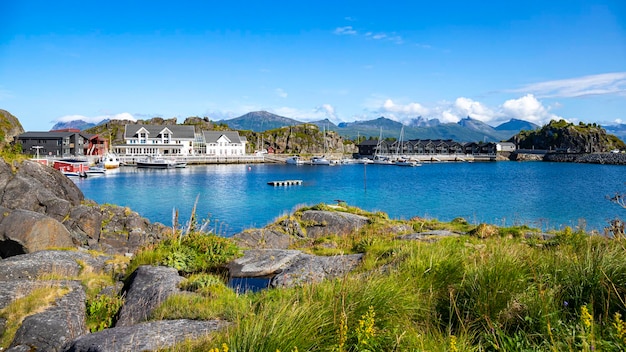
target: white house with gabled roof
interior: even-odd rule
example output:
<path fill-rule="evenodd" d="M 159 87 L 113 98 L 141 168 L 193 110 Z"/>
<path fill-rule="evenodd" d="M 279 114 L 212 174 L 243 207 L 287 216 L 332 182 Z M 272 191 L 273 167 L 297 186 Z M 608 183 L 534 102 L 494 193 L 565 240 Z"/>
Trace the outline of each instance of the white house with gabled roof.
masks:
<path fill-rule="evenodd" d="M 185 156 L 194 154 L 194 149 L 195 133 L 194 126 L 184 125 L 155 125 L 133 124 L 126 124 L 124 134 L 124 144 L 113 147 L 115 154 L 127 156 L 158 155 L 176 155 Z"/>
<path fill-rule="evenodd" d="M 246 155 L 246 148 L 247 140 L 244 136 L 240 136 L 237 131 L 204 131 L 203 134 L 206 147 L 206 155 L 225 156 L 229 156 Z"/>

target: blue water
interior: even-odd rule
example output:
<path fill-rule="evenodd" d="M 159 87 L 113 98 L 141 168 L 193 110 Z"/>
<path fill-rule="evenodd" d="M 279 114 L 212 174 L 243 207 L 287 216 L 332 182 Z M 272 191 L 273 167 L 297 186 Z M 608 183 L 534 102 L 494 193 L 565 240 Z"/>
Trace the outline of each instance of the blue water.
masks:
<path fill-rule="evenodd" d="M 217 232 L 227 236 L 251 227 L 263 227 L 280 216 L 293 211 L 297 206 L 344 201 L 348 204 L 372 211 L 382 211 L 397 219 L 407 219 L 417 216 L 448 221 L 460 216 L 475 224 L 485 222 L 503 226 L 524 224 L 546 230 L 585 224 L 587 229 L 602 229 L 611 218 L 626 217 L 626 211 L 605 198 L 618 192 L 626 192 L 626 166 L 535 162 L 489 162 L 485 163 L 441 163 L 425 164 L 421 167 L 403 167 L 380 165 L 303 166 L 266 164 L 189 166 L 184 169 L 154 170 L 123 167 L 104 176 L 75 180 L 87 198 L 103 203 L 110 203 L 129 207 L 150 220 L 171 226 L 173 209 L 178 209 L 181 224 L 188 220 L 195 201 L 198 196 L 197 214 L 199 219 L 209 219 Z M 269 180 L 303 179 L 301 186 L 273 187 L 266 184 Z"/>

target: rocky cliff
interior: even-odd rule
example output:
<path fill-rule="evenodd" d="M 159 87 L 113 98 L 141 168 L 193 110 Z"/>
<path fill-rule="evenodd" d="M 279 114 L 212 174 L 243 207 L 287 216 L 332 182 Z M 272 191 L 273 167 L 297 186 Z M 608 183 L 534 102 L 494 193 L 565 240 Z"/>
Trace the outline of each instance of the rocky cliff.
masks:
<path fill-rule="evenodd" d="M 161 224 L 153 224 L 127 208 L 108 205 L 100 205 L 85 199 L 83 194 L 72 181 L 53 168 L 31 161 L 16 163 L 13 167 L 0 158 L 0 208 L 2 212 L 0 216 L 0 255 L 4 257 L 31 252 L 51 247 L 81 247 L 100 250 L 109 253 L 122 253 L 133 252 L 142 246 L 159 240 L 170 229 Z"/>
<path fill-rule="evenodd" d="M 18 119 L 10 113 L 8 111 L 0 109 L 0 149 L 4 148 L 8 144 L 13 142 L 15 137 L 25 132 Z"/>
<path fill-rule="evenodd" d="M 288 126 L 262 132 L 241 131 L 241 133 L 246 137 L 252 149 L 256 150 L 272 148 L 278 154 L 349 154 L 358 152 L 357 148 L 353 142 L 344 140 L 339 134 L 333 131 L 324 131 L 314 124 L 300 124 L 302 125 Z"/>
<path fill-rule="evenodd" d="M 605 130 L 600 126 L 595 124 L 588 124 L 580 123 L 576 125 L 562 120 L 558 121 L 553 121 L 539 129 L 531 131 L 523 131 L 508 140 L 515 143 L 518 149 L 533 149 L 569 152 L 570 153 L 588 153 L 607 152 L 617 149 L 623 149 L 626 147 L 620 139 L 613 135 L 607 134 Z"/>

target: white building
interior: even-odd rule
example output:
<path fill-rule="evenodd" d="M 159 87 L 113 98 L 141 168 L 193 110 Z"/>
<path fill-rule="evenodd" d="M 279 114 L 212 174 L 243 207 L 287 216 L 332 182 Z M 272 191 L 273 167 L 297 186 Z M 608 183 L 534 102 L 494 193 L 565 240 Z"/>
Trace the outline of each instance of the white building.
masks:
<path fill-rule="evenodd" d="M 193 148 L 195 137 L 194 126 L 182 125 L 153 125 L 130 124 L 125 125 L 124 140 L 124 145 L 113 146 L 114 154 L 126 156 L 140 156 L 161 154 L 162 155 L 176 155 L 185 156 L 194 154 Z"/>
<path fill-rule="evenodd" d="M 513 152 L 516 150 L 515 145 L 514 143 L 510 142 L 498 142 L 496 145 L 496 150 L 499 152 Z"/>
<path fill-rule="evenodd" d="M 206 147 L 206 155 L 225 156 L 229 156 L 246 155 L 246 145 L 247 141 L 245 137 L 239 135 L 238 131 L 204 131 L 203 134 Z"/>

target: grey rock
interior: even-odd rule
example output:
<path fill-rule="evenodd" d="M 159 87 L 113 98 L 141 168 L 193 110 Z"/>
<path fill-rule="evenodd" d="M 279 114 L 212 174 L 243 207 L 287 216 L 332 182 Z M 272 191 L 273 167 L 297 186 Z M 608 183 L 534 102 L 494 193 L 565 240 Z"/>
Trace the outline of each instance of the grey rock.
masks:
<path fill-rule="evenodd" d="M 302 254 L 297 250 L 285 250 L 263 249 L 256 250 L 248 250 L 244 251 L 244 256 L 234 260 L 227 265 L 228 270 L 231 277 L 261 277 L 274 275 L 290 265 L 290 263 Z"/>
<path fill-rule="evenodd" d="M 57 300 L 53 306 L 40 313 L 34 314 L 25 318 L 16 333 L 12 343 L 9 347 L 28 346 L 33 351 L 60 351 L 63 345 L 76 338 L 87 333 L 85 318 L 85 306 L 86 296 L 83 288 L 79 282 L 68 281 L 60 283 L 69 286 L 70 292 Z"/>
<path fill-rule="evenodd" d="M 292 240 L 290 236 L 286 234 L 266 228 L 260 229 L 250 229 L 234 235 L 230 238 L 239 246 L 243 248 L 264 249 L 287 249 L 290 245 Z"/>
<path fill-rule="evenodd" d="M 65 347 L 64 352 L 119 352 L 154 351 L 170 347 L 187 339 L 198 339 L 227 326 L 226 322 L 217 320 L 207 321 L 185 320 L 167 320 L 163 321 L 146 322 L 127 327 L 117 327 L 79 337 Z"/>
<path fill-rule="evenodd" d="M 42 250 L 55 247 L 73 247 L 74 245 L 72 238 L 69 232 L 63 224 L 56 220 L 43 214 L 32 211 L 19 209 L 13 210 L 4 207 L 0 207 L 0 240 L 3 244 L 0 248 L 0 257 L 5 258 L 14 255 Z"/>
<path fill-rule="evenodd" d="M 356 268 L 362 262 L 363 254 L 344 255 L 332 256 L 317 256 L 303 254 L 287 268 L 275 276 L 271 281 L 270 285 L 273 287 L 289 287 L 320 282 L 324 280 L 340 277 L 345 275 Z"/>
<path fill-rule="evenodd" d="M 462 234 L 447 230 L 433 230 L 431 231 L 427 231 L 397 236 L 395 238 L 398 240 L 414 240 L 431 241 L 436 240 L 443 237 L 458 236 Z"/>
<path fill-rule="evenodd" d="M 309 238 L 316 238 L 331 235 L 346 235 L 365 226 L 368 222 L 368 218 L 363 216 L 349 213 L 334 211 L 328 211 L 308 210 L 303 212 L 301 219 L 304 224 L 306 224 L 306 233 Z"/>
<path fill-rule="evenodd" d="M 32 351 L 31 347 L 24 345 L 19 345 L 10 348 L 5 351 L 6 352 L 30 352 Z"/>
<path fill-rule="evenodd" d="M 105 266 L 105 261 L 112 257 L 106 256 L 97 256 L 81 251 L 67 250 L 69 251 L 42 251 L 10 257 L 0 261 L 0 280 L 29 280 L 34 279 L 46 274 L 53 274 L 59 276 L 77 276 L 83 268 L 82 266 L 86 265 L 96 272 L 102 272 Z"/>
<path fill-rule="evenodd" d="M 295 237 L 300 238 L 305 238 L 306 234 L 299 222 L 293 219 L 288 218 L 288 219 L 283 220 L 280 224 L 284 231 L 288 234 Z"/>
<path fill-rule="evenodd" d="M 0 173 L 6 173 L 10 176 L 3 179 L 6 183 L 0 184 L 0 205 L 12 209 L 24 209 L 45 214 L 61 222 L 68 215 L 72 206 L 78 205 L 84 200 L 84 196 L 74 183 L 57 170 L 28 160 L 18 165 L 17 171 L 13 174 L 10 168 L 3 159 L 0 163 Z"/>
<path fill-rule="evenodd" d="M 49 283 L 42 281 L 21 280 L 9 281 L 4 281 L 0 280 L 0 309 L 3 309 L 16 299 L 22 298 L 28 296 L 35 288 L 49 286 Z"/>
<path fill-rule="evenodd" d="M 177 293 L 181 292 L 178 285 L 183 279 L 174 268 L 164 267 L 160 266 L 156 267 L 145 265 L 139 267 L 133 273 L 124 288 L 125 302 L 120 311 L 118 319 L 115 326 L 120 327 L 133 325 L 148 320 L 152 312 L 164 301 L 171 295 Z"/>

